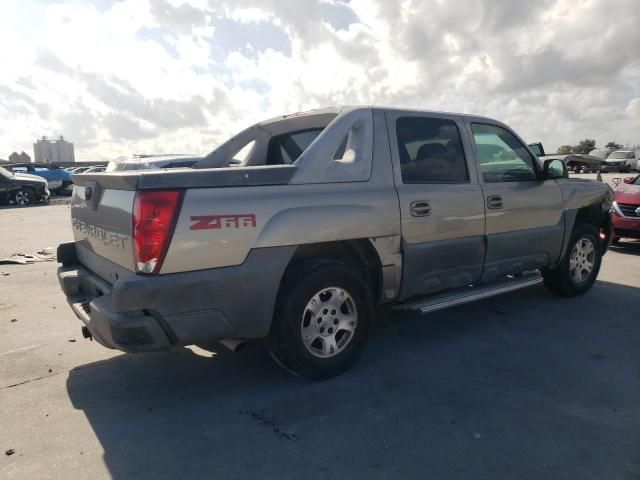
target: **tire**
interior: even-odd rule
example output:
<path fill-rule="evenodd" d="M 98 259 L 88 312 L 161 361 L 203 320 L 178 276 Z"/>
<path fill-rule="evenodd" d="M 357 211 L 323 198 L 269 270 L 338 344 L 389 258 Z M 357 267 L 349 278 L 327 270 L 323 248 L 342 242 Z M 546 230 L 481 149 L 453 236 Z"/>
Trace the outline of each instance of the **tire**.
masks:
<path fill-rule="evenodd" d="M 312 380 L 323 380 L 339 375 L 349 369 L 358 359 L 366 343 L 374 311 L 372 297 L 368 286 L 358 269 L 348 264 L 329 260 L 310 260 L 295 266 L 287 272 L 279 293 L 271 330 L 265 342 L 274 360 L 282 367 L 291 373 Z"/>
<path fill-rule="evenodd" d="M 72 182 L 63 182 L 62 186 L 58 189 L 54 191 L 57 196 L 68 196 L 72 195 L 72 188 L 70 189 L 69 187 L 71 183 Z"/>
<path fill-rule="evenodd" d="M 571 297 L 583 294 L 591 288 L 597 277 L 601 264 L 601 243 L 597 230 L 590 224 L 578 224 L 574 229 L 565 255 L 557 267 L 542 272 L 545 286 L 553 293 L 567 297 Z"/>
<path fill-rule="evenodd" d="M 33 193 L 30 189 L 22 188 L 18 190 L 13 194 L 13 200 L 17 205 L 22 206 L 26 206 L 30 205 L 34 203 L 34 197 Z"/>

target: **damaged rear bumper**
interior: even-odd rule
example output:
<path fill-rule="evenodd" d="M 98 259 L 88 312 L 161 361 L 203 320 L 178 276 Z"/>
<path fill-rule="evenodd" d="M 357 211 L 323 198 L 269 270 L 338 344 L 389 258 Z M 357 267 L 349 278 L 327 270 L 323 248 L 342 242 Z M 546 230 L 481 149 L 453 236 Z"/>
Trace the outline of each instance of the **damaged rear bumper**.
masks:
<path fill-rule="evenodd" d="M 279 247 L 253 250 L 242 265 L 237 266 L 163 275 L 137 275 L 132 273 L 111 283 L 94 272 L 100 268 L 92 268 L 92 256 L 104 264 L 104 259 L 84 250 L 81 263 L 78 259 L 76 242 L 70 242 L 58 246 L 58 260 L 63 263 L 58 269 L 58 280 L 72 310 L 88 329 L 95 340 L 106 347 L 129 352 L 162 351 L 177 346 L 197 344 L 206 345 L 222 339 L 235 338 L 263 338 L 269 331 L 281 277 L 295 247 Z"/>

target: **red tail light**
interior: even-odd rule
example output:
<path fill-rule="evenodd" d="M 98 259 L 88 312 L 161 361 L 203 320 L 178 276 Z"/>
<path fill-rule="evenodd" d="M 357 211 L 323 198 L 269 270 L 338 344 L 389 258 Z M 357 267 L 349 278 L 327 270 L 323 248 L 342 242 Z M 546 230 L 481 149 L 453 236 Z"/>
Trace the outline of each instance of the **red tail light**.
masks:
<path fill-rule="evenodd" d="M 138 191 L 135 196 L 133 212 L 133 232 L 134 254 L 137 271 L 143 273 L 157 273 L 160 269 L 173 234 L 180 207 L 183 192 L 178 190 L 168 190 L 164 191 Z"/>

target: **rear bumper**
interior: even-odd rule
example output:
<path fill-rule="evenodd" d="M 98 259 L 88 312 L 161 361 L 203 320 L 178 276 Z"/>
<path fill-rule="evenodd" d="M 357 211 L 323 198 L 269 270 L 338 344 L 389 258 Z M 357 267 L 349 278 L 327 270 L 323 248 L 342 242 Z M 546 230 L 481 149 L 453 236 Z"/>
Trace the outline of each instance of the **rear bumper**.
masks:
<path fill-rule="evenodd" d="M 111 284 L 92 271 L 89 261 L 85 266 L 78 261 L 75 242 L 58 246 L 58 259 L 64 264 L 57 270 L 61 287 L 73 312 L 87 327 L 96 341 L 107 347 L 129 352 L 159 351 L 182 345 L 207 344 L 226 338 L 263 338 L 269 331 L 281 277 L 296 247 L 282 247 L 253 250 L 242 265 L 237 266 L 173 274 L 147 276 L 131 274 Z M 88 258 L 85 252 L 81 258 Z"/>

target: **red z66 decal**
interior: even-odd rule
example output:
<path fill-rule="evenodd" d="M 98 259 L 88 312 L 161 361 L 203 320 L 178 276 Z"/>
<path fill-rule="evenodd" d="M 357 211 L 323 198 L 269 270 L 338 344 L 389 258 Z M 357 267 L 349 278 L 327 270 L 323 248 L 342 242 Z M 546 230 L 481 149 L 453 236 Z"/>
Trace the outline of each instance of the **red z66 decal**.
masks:
<path fill-rule="evenodd" d="M 191 225 L 190 230 L 203 230 L 212 229 L 235 228 L 247 227 L 256 228 L 256 218 L 255 214 L 237 214 L 235 215 L 217 215 L 195 216 L 191 216 L 190 220 L 195 223 Z"/>

